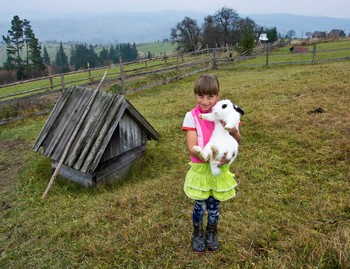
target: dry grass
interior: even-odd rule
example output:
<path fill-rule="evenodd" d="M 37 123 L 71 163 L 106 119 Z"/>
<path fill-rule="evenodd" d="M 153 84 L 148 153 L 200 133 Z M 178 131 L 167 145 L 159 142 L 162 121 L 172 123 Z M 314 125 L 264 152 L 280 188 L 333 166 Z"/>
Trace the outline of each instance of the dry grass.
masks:
<path fill-rule="evenodd" d="M 87 189 L 59 178 L 50 192 L 48 199 L 43 201 L 41 197 L 51 173 L 48 160 L 31 152 L 22 153 L 25 159 L 19 176 L 14 175 L 15 185 L 4 190 L 0 199 L 1 210 L 0 233 L 0 267 L 9 268 L 343 268 L 349 268 L 350 262 L 350 180 L 349 166 L 350 108 L 350 83 L 349 62 L 322 65 L 212 71 L 221 79 L 222 98 L 230 98 L 245 110 L 241 132 L 243 136 L 239 156 L 232 166 L 238 180 L 237 197 L 222 204 L 219 227 L 220 251 L 199 256 L 192 253 L 190 246 L 192 201 L 185 197 L 182 189 L 188 161 L 184 135 L 180 129 L 185 113 L 194 106 L 192 91 L 197 76 L 127 96 L 131 102 L 161 134 L 161 141 L 149 143 L 146 157 L 135 164 L 126 178 L 118 183 L 93 189 Z M 0 128 L 0 138 L 5 141 L 21 140 L 30 145 L 34 142 L 45 119 L 41 117 Z M 11 154 L 7 151 L 1 151 L 3 162 L 11 163 Z M 325 113 L 311 113 L 321 107 Z"/>

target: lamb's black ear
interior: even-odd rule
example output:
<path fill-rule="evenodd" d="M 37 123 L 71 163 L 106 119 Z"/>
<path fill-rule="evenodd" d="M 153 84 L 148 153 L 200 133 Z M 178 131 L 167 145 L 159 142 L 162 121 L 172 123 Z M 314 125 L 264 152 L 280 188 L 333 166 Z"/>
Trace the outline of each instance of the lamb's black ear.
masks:
<path fill-rule="evenodd" d="M 242 109 L 238 106 L 234 104 L 234 109 L 239 113 L 242 115 L 244 115 L 244 113 L 243 109 Z"/>

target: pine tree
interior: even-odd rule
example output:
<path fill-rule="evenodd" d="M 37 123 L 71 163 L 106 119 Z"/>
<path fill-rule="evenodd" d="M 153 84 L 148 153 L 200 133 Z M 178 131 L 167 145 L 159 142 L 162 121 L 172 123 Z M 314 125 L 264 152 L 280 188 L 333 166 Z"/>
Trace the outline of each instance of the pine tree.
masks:
<path fill-rule="evenodd" d="M 45 46 L 43 48 L 43 61 L 45 64 L 50 66 L 51 64 L 51 60 L 49 56 L 48 52 Z"/>
<path fill-rule="evenodd" d="M 24 38 L 25 48 L 26 57 L 25 61 L 26 65 L 26 68 L 29 69 L 29 61 L 30 57 L 29 52 L 29 44 L 34 35 L 33 31 L 30 24 L 30 21 L 29 21 L 25 19 L 23 21 Z"/>
<path fill-rule="evenodd" d="M 45 66 L 43 62 L 43 58 L 41 55 L 41 45 L 40 47 L 37 37 L 36 39 L 34 33 L 30 40 L 29 45 L 30 59 L 31 63 L 31 67 L 33 70 L 35 76 L 38 70 L 39 71 L 43 71 L 45 68 Z"/>
<path fill-rule="evenodd" d="M 92 68 L 97 67 L 99 63 L 97 54 L 96 54 L 92 45 L 89 45 L 88 54 L 87 60 Z"/>
<path fill-rule="evenodd" d="M 11 30 L 8 30 L 8 35 L 2 37 L 7 46 L 6 50 L 7 52 L 7 60 L 5 66 L 7 70 L 12 70 L 16 69 L 17 73 L 17 79 L 23 79 L 24 75 L 24 68 L 22 59 L 21 54 L 24 42 L 23 37 L 24 33 L 23 28 L 23 21 L 16 14 L 11 22 Z"/>
<path fill-rule="evenodd" d="M 28 73 L 28 71 L 33 70 L 35 74 L 37 70 L 44 70 L 43 60 L 41 56 L 41 47 L 38 42 L 32 29 L 29 21 L 25 19 L 22 21 L 16 14 L 11 22 L 11 30 L 8 31 L 8 35 L 2 37 L 5 42 L 7 46 L 7 60 L 4 67 L 8 70 L 16 70 L 17 74 L 17 79 L 23 79 Z"/>
<path fill-rule="evenodd" d="M 99 60 L 101 64 L 102 62 L 102 65 L 109 65 L 110 61 L 109 62 L 108 51 L 107 49 L 103 47 L 104 48 L 100 51 L 99 56 Z"/>
<path fill-rule="evenodd" d="M 69 72 L 68 58 L 64 51 L 63 45 L 61 41 L 60 44 L 58 51 L 57 49 L 55 64 L 58 67 L 60 72 L 62 73 Z"/>

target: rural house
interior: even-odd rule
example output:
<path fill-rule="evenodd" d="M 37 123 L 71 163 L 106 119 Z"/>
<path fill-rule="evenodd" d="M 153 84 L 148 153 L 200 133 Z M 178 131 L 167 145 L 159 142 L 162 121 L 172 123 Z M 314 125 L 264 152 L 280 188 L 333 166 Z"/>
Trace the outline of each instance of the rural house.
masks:
<path fill-rule="evenodd" d="M 327 37 L 327 36 L 326 32 L 322 31 L 316 31 L 312 34 L 312 38 L 315 39 L 323 39 Z"/>
<path fill-rule="evenodd" d="M 336 39 L 345 38 L 346 36 L 345 32 L 342 30 L 336 29 L 334 29 L 330 31 L 328 35 L 328 38 L 332 39 Z"/>
<path fill-rule="evenodd" d="M 128 169 L 133 161 L 145 153 L 147 140 L 159 140 L 159 134 L 135 108 L 128 102 L 124 96 L 99 90 L 71 145 L 59 171 L 62 176 L 85 186 L 97 185 L 108 176 L 114 179 L 120 178 Z M 51 159 L 52 168 L 56 168 L 77 124 L 84 113 L 94 90 L 77 86 L 73 86 L 64 91 L 51 113 L 33 146 L 33 151 L 38 151 L 41 146 L 43 150 L 43 155 Z"/>

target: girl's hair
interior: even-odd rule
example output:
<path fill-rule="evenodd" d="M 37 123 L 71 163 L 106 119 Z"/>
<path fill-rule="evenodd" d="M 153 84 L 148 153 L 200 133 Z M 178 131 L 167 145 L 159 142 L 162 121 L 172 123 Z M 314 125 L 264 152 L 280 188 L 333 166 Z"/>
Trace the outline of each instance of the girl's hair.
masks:
<path fill-rule="evenodd" d="M 219 82 L 216 76 L 208 74 L 200 76 L 200 77 L 197 81 L 194 88 L 194 93 L 200 95 L 219 95 L 220 88 L 219 87 Z"/>

